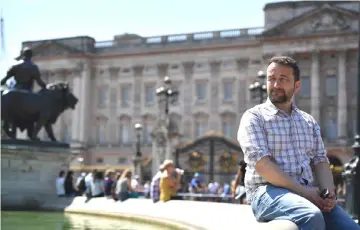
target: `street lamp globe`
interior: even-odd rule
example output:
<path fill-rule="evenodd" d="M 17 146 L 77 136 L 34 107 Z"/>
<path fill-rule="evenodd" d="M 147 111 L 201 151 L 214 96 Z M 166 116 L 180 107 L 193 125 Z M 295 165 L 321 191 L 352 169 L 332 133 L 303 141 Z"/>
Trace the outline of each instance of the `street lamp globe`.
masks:
<path fill-rule="evenodd" d="M 143 126 L 139 123 L 136 123 L 134 126 L 135 130 L 137 131 L 141 131 L 142 127 Z"/>
<path fill-rule="evenodd" d="M 171 83 L 171 81 L 170 77 L 166 76 L 164 78 L 164 83 L 168 85 L 172 84 Z"/>
<path fill-rule="evenodd" d="M 249 89 L 250 90 L 252 91 L 254 88 L 255 87 L 254 84 L 250 84 Z"/>
<path fill-rule="evenodd" d="M 257 76 L 259 79 L 265 79 L 266 75 L 263 71 L 259 70 L 261 71 L 258 71 Z"/>
<path fill-rule="evenodd" d="M 158 95 L 162 94 L 165 90 L 165 88 L 164 87 L 160 87 L 156 89 L 156 94 Z"/>
<path fill-rule="evenodd" d="M 82 157 L 78 157 L 77 159 L 80 163 L 84 161 L 84 158 Z"/>

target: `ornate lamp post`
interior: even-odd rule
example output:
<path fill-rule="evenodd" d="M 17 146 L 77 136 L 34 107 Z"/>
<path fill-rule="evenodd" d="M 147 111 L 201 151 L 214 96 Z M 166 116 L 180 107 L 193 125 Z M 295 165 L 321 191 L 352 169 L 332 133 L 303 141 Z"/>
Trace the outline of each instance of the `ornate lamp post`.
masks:
<path fill-rule="evenodd" d="M 359 20 L 359 26 L 358 31 L 359 35 L 358 40 L 358 50 L 357 57 L 358 69 L 357 74 L 358 72 L 357 83 L 357 104 L 356 108 L 357 108 L 355 137 L 354 138 L 355 141 L 352 147 L 354 151 L 354 156 L 352 160 L 344 166 L 344 170 L 343 175 L 345 179 L 346 185 L 346 197 L 345 206 L 348 213 L 358 220 L 360 226 L 360 18 Z M 359 11 L 360 9 L 360 2 L 359 4 Z"/>
<path fill-rule="evenodd" d="M 141 143 L 141 136 L 142 126 L 140 123 L 136 123 L 134 126 L 134 128 L 136 132 L 136 150 L 134 158 L 134 173 L 139 176 L 139 183 L 142 183 L 143 176 L 142 167 L 141 163 L 142 163 Z"/>
<path fill-rule="evenodd" d="M 174 104 L 178 100 L 178 96 L 179 94 L 178 90 L 173 87 L 171 79 L 167 76 L 165 76 L 164 79 L 165 86 L 162 86 L 156 89 L 156 95 L 157 95 L 159 99 L 159 103 L 165 102 L 165 115 L 167 116 L 169 113 L 169 104 Z"/>
<path fill-rule="evenodd" d="M 156 94 L 158 98 L 159 106 L 160 113 L 157 119 L 156 124 L 152 132 L 153 141 L 152 160 L 152 172 L 153 174 L 157 172 L 160 165 L 165 159 L 172 159 L 170 137 L 173 131 L 170 125 L 169 114 L 169 108 L 170 104 L 174 104 L 178 99 L 179 91 L 173 87 L 171 79 L 167 75 L 164 78 L 164 85 L 156 89 Z"/>
<path fill-rule="evenodd" d="M 136 123 L 134 126 L 136 133 L 136 152 L 135 156 L 138 157 L 142 157 L 142 154 L 140 149 L 141 147 L 141 135 L 142 125 L 140 123 Z"/>
<path fill-rule="evenodd" d="M 264 81 L 266 77 L 266 75 L 263 71 L 259 71 L 257 75 L 257 78 L 260 80 L 257 80 L 249 86 L 249 89 L 251 93 L 251 97 L 254 99 L 258 97 L 259 97 L 260 101 L 260 104 L 264 102 L 264 100 L 266 97 L 266 85 Z"/>

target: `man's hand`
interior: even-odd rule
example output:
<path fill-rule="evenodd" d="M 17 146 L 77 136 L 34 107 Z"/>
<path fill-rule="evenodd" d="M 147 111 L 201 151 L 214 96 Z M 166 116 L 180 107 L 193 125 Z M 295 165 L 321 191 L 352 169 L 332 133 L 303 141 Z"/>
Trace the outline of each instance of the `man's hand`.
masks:
<path fill-rule="evenodd" d="M 323 210 L 325 205 L 324 199 L 320 197 L 320 195 L 317 189 L 313 188 L 305 188 L 303 195 L 302 193 L 301 195 L 308 200 L 314 204 L 321 210 Z"/>
<path fill-rule="evenodd" d="M 330 212 L 335 206 L 337 202 L 336 200 L 336 196 L 332 195 L 332 193 L 331 192 L 329 198 L 324 198 L 326 199 L 321 198 L 318 190 L 314 188 L 308 188 L 310 189 L 306 189 L 302 195 L 305 198 L 317 206 L 321 211 L 326 212 Z"/>
<path fill-rule="evenodd" d="M 322 211 L 326 212 L 330 212 L 336 205 L 337 204 L 337 200 L 336 195 L 334 191 L 330 191 L 328 198 L 324 199 L 325 203 L 324 209 Z"/>

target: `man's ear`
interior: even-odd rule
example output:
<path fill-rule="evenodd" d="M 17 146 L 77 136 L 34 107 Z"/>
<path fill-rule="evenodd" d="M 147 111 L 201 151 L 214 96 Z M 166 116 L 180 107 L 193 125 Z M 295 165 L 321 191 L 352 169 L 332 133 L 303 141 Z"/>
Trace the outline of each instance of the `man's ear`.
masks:
<path fill-rule="evenodd" d="M 298 81 L 296 81 L 295 84 L 295 93 L 298 93 L 300 91 L 301 87 L 302 84 L 300 80 Z"/>

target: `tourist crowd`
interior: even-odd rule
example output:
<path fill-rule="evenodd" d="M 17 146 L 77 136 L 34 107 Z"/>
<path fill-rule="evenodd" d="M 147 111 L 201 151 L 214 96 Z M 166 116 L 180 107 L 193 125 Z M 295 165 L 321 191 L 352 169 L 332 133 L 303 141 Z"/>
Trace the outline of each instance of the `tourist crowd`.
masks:
<path fill-rule="evenodd" d="M 121 173 L 110 170 L 105 171 L 105 173 L 95 170 L 89 173 L 83 173 L 75 180 L 74 176 L 73 171 L 68 171 L 65 176 L 65 171 L 60 171 L 57 179 L 56 180 L 56 191 L 58 196 L 60 197 L 67 196 L 65 197 L 81 196 L 85 195 L 89 198 L 96 197 L 105 197 L 112 198 L 115 200 L 119 200 L 123 201 L 129 198 L 137 198 L 142 190 L 143 190 L 141 186 L 138 181 L 138 175 L 133 177 L 132 173 L 128 168 Z"/>
<path fill-rule="evenodd" d="M 105 197 L 117 200 L 123 201 L 129 198 L 138 198 L 141 194 L 146 198 L 151 198 L 154 203 L 159 201 L 164 202 L 171 200 L 178 200 L 186 198 L 193 200 L 204 200 L 222 202 L 230 202 L 236 197 L 243 201 L 245 200 L 245 194 L 243 184 L 243 166 L 241 166 L 235 180 L 232 181 L 231 185 L 228 183 L 221 184 L 215 181 L 211 181 L 207 184 L 200 173 L 195 173 L 190 181 L 184 181 L 184 170 L 176 168 L 172 160 L 165 160 L 160 166 L 158 171 L 153 177 L 151 181 L 147 181 L 143 186 L 139 182 L 139 178 L 136 174 L 134 177 L 129 169 L 123 170 L 121 173 L 110 170 L 103 172 L 95 170 L 88 173 L 83 172 L 79 177 L 75 178 L 73 171 L 60 171 L 56 181 L 56 192 L 59 197 L 64 197 L 85 196 L 89 198 L 98 197 Z"/>

